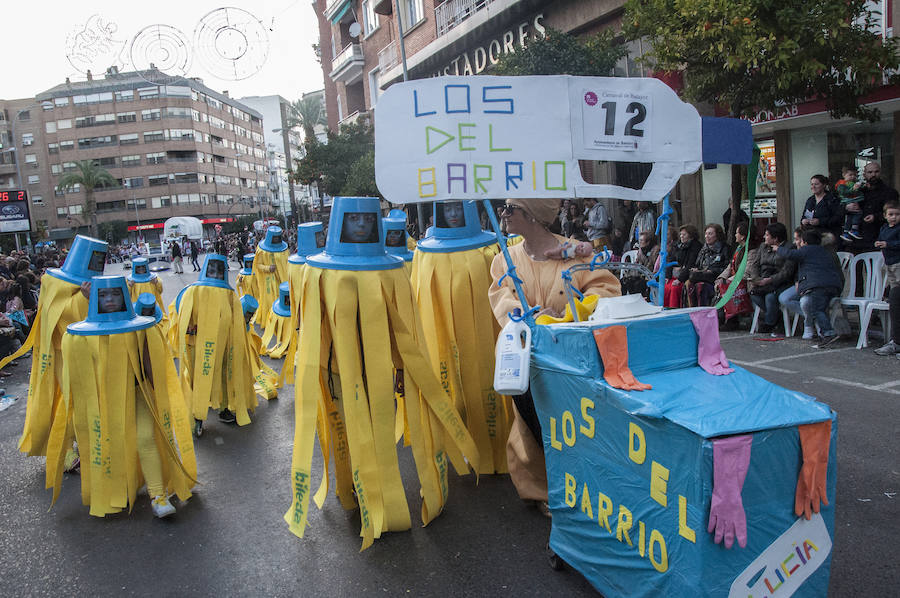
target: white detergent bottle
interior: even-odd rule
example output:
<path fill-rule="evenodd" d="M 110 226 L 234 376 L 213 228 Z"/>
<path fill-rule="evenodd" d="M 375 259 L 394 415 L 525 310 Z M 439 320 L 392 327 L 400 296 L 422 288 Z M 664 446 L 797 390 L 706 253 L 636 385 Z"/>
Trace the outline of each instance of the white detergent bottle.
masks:
<path fill-rule="evenodd" d="M 529 387 L 529 378 L 531 339 L 531 331 L 529 327 L 524 321 L 511 318 L 501 331 L 496 344 L 495 357 L 494 388 L 499 393 L 507 395 L 522 395 Z M 516 307 L 513 311 L 514 318 L 521 318 L 521 310 Z"/>

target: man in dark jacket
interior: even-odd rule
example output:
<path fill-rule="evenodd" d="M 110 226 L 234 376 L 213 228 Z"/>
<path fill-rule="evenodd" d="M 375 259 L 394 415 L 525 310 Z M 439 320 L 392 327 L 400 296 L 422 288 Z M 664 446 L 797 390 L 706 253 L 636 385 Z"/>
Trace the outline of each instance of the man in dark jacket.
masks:
<path fill-rule="evenodd" d="M 838 337 L 832 325 L 827 311 L 831 299 L 839 295 L 842 287 L 841 272 L 832 252 L 821 246 L 821 234 L 815 228 L 802 231 L 799 249 L 791 249 L 784 245 L 777 249 L 777 254 L 784 258 L 794 260 L 798 267 L 798 293 L 800 297 L 800 303 L 804 316 L 804 331 L 803 338 L 809 340 L 813 338 L 816 324 L 825 342 L 823 346 L 832 344 Z"/>
<path fill-rule="evenodd" d="M 767 225 L 763 241 L 749 265 L 750 278 L 753 285 L 751 289 L 751 301 L 764 312 L 764 324 L 758 328 L 760 333 L 771 333 L 777 326 L 780 313 L 779 294 L 793 283 L 796 270 L 795 261 L 780 256 L 777 252 L 778 248 L 786 245 L 787 229 L 781 222 Z"/>
<path fill-rule="evenodd" d="M 881 168 L 879 163 L 874 161 L 866 164 L 863 171 L 864 185 L 862 189 L 864 200 L 861 204 L 857 203 L 850 203 L 845 206 L 845 210 L 849 212 L 861 212 L 863 217 L 860 226 L 860 232 L 862 239 L 856 240 L 846 248 L 856 253 L 875 251 L 874 243 L 884 223 L 883 208 L 886 201 L 898 199 L 898 192 L 886 184 L 881 177 Z"/>

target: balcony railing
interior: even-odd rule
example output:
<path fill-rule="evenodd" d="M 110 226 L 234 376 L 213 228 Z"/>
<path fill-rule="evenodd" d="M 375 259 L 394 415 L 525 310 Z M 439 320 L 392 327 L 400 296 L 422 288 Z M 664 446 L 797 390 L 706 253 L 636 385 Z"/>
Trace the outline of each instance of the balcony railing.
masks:
<path fill-rule="evenodd" d="M 379 69 L 381 73 L 384 73 L 399 63 L 399 54 L 396 40 L 391 42 L 379 51 Z"/>
<path fill-rule="evenodd" d="M 434 9 L 437 32 L 437 36 L 444 35 L 477 12 L 483 9 L 495 0 L 448 0 Z"/>
<path fill-rule="evenodd" d="M 364 62 L 364 58 L 361 45 L 357 43 L 352 43 L 346 47 L 333 59 L 331 75 L 332 80 L 346 83 L 350 83 L 356 80 L 362 73 Z"/>

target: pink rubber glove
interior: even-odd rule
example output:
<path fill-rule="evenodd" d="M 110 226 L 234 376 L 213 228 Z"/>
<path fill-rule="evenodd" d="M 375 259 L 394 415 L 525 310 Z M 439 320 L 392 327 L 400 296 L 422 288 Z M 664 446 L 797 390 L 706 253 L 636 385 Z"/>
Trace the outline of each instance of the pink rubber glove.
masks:
<path fill-rule="evenodd" d="M 708 532 L 715 532 L 714 542 L 720 544 L 724 537 L 725 548 L 730 549 L 736 539 L 742 548 L 747 546 L 747 535 L 746 518 L 742 502 L 741 493 L 750 460 L 752 439 L 751 435 L 743 435 L 713 439 L 713 455 L 714 481 L 709 518 Z"/>
<path fill-rule="evenodd" d="M 698 365 L 707 372 L 714 375 L 726 375 L 736 371 L 731 368 L 720 343 L 716 310 L 710 309 L 691 312 L 690 317 L 699 338 L 698 345 Z"/>

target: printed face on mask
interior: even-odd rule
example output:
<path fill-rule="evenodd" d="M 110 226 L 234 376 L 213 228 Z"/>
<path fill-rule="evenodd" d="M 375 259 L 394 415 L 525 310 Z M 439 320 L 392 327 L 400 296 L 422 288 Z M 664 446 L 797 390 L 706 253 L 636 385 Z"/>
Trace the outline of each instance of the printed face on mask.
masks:
<path fill-rule="evenodd" d="M 438 226 L 444 228 L 457 228 L 465 226 L 465 220 L 464 209 L 461 202 L 450 202 L 443 204 L 439 204 L 437 209 L 438 215 Z"/>
<path fill-rule="evenodd" d="M 347 212 L 344 216 L 341 235 L 341 242 L 348 243 L 378 243 L 376 220 L 377 214 L 370 212 Z"/>
<path fill-rule="evenodd" d="M 125 311 L 124 295 L 121 288 L 102 288 L 98 290 L 98 313 L 113 313 Z"/>
<path fill-rule="evenodd" d="M 206 276 L 209 278 L 216 280 L 225 280 L 225 265 L 223 261 L 219 260 L 211 260 L 208 262 Z"/>

